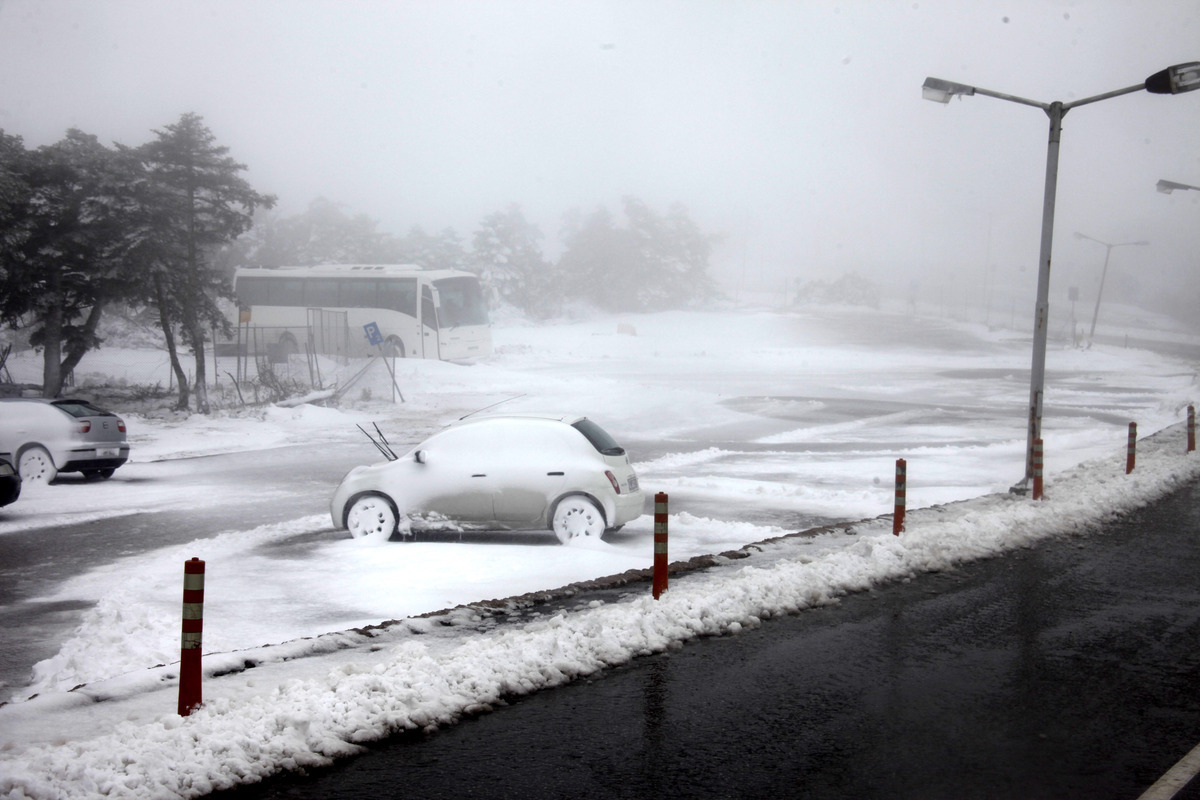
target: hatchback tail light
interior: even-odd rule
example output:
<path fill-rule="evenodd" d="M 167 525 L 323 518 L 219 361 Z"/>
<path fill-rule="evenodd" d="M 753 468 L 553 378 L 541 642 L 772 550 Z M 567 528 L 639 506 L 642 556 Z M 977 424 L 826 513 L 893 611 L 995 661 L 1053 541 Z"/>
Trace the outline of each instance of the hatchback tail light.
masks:
<path fill-rule="evenodd" d="M 621 494 L 620 486 L 618 481 L 614 474 L 610 471 L 606 471 L 605 473 L 611 484 L 614 490 L 617 494 Z"/>
<path fill-rule="evenodd" d="M 123 420 L 118 418 L 117 423 L 117 428 L 120 433 L 126 433 L 126 426 Z"/>
<path fill-rule="evenodd" d="M 86 420 L 78 422 L 78 432 L 81 434 L 86 434 L 90 431 L 91 427 L 91 422 Z"/>

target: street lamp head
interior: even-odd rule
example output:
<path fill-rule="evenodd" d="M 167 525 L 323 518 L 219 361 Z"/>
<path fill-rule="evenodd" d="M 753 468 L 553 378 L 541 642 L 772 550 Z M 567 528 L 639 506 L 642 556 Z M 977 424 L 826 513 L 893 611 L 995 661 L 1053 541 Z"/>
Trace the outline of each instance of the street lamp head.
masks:
<path fill-rule="evenodd" d="M 927 77 L 922 87 L 922 95 L 924 99 L 947 104 L 951 98 L 957 95 L 971 95 L 975 94 L 975 88 L 971 86 L 947 81 L 931 77 Z"/>
<path fill-rule="evenodd" d="M 1200 190 L 1200 187 L 1190 185 L 1164 179 L 1160 179 L 1156 185 L 1157 191 L 1168 194 L 1175 190 Z"/>
<path fill-rule="evenodd" d="M 1189 62 L 1167 68 L 1147 78 L 1145 82 L 1145 87 L 1148 92 L 1162 94 L 1178 94 L 1200 89 L 1200 62 Z"/>
<path fill-rule="evenodd" d="M 1147 246 L 1151 243 L 1147 241 L 1138 241 L 1115 243 L 1110 243 L 1087 235 L 1080 232 L 1076 231 L 1073 236 L 1078 240 L 1089 240 L 1103 245 L 1110 249 L 1115 247 L 1126 246 Z"/>

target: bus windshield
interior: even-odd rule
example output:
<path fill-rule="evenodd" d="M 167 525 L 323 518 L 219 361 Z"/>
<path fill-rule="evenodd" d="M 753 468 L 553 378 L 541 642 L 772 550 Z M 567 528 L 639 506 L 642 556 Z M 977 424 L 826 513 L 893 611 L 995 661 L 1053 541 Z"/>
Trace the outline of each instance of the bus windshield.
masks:
<path fill-rule="evenodd" d="M 437 289 L 440 303 L 439 314 L 439 323 L 441 327 L 450 328 L 463 325 L 485 325 L 489 323 L 487 306 L 477 280 L 473 277 L 454 277 L 436 280 L 432 283 Z"/>

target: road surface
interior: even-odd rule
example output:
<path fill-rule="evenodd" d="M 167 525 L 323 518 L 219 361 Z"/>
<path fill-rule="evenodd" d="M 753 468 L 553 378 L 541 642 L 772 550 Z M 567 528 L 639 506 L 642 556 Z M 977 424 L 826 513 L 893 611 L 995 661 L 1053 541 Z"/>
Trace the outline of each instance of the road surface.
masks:
<path fill-rule="evenodd" d="M 552 798 L 724 798 L 747 797 L 862 798 L 1137 798 L 1200 741 L 1200 508 L 1199 481 L 1160 502 L 1085 537 L 1063 539 L 847 598 L 837 605 L 767 622 L 756 631 L 690 643 L 675 653 L 642 659 L 591 680 L 513 701 L 511 705 L 432 735 L 406 735 L 374 746 L 368 754 L 306 776 L 288 776 L 221 795 L 228 798 L 427 797 Z M 1200 798 L 1195 780 L 1179 798 Z"/>

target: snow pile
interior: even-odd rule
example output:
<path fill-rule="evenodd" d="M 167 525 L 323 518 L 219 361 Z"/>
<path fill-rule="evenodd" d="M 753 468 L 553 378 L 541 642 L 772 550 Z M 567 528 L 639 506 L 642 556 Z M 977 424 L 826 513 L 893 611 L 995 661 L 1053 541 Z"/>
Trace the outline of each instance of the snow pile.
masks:
<path fill-rule="evenodd" d="M 556 686 L 642 656 L 674 648 L 699 636 L 733 634 L 773 617 L 832 602 L 844 594 L 1018 548 L 1052 536 L 1085 534 L 1098 523 L 1150 502 L 1200 476 L 1200 455 L 1184 455 L 1182 426 L 1175 425 L 1139 443 L 1137 470 L 1127 476 L 1119 453 L 1069 469 L 1049 482 L 1042 502 L 1002 494 L 910 512 L 905 534 L 893 538 L 888 518 L 865 521 L 814 536 L 787 536 L 747 548 L 748 558 L 676 577 L 659 602 L 651 599 L 644 584 L 617 600 L 521 621 L 486 620 L 484 610 L 460 609 L 431 620 L 416 620 L 354 635 L 364 645 L 332 654 L 272 664 L 206 681 L 206 705 L 186 720 L 171 713 L 171 687 L 102 702 L 103 688 L 86 687 L 42 705 L 35 701 L 0 708 L 4 760 L 0 791 L 7 798 L 142 797 L 193 797 L 286 770 L 323 765 L 358 751 L 360 744 L 403 730 L 432 729 L 490 709 L 504 698 Z M 317 640 L 306 645 L 315 653 L 331 648 Z"/>

